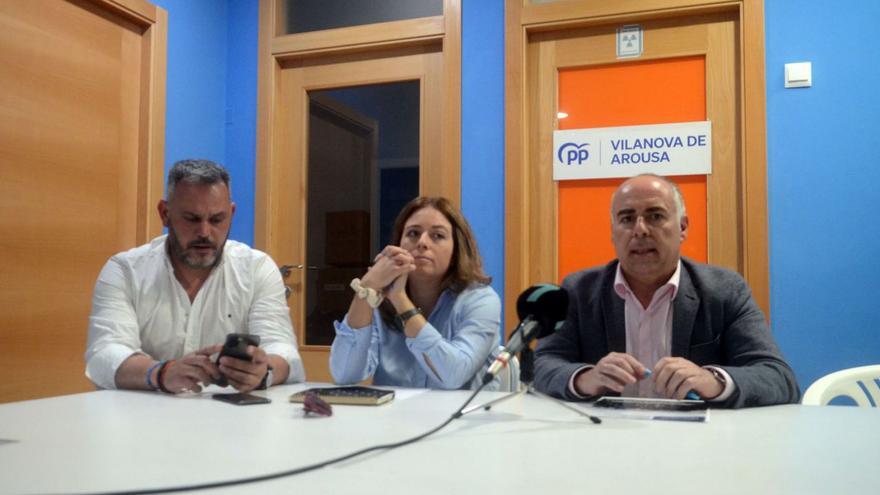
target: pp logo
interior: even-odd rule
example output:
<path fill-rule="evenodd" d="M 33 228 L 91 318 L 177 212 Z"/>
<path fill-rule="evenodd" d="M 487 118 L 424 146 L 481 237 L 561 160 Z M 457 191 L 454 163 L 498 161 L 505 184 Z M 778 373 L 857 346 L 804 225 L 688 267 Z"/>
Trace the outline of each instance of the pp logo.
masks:
<path fill-rule="evenodd" d="M 566 165 L 576 164 L 581 165 L 588 159 L 590 154 L 588 149 L 589 143 L 577 144 L 572 142 L 568 142 L 560 146 L 557 153 L 558 161 Z"/>

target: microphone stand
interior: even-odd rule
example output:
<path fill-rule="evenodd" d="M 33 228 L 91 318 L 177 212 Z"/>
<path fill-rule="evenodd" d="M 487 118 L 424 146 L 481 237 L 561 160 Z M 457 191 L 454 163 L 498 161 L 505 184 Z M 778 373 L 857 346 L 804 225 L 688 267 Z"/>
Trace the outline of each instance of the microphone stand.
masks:
<path fill-rule="evenodd" d="M 589 419 L 592 423 L 597 424 L 602 423 L 601 419 L 586 412 L 562 400 L 543 393 L 539 391 L 533 386 L 534 374 L 534 352 L 530 347 L 526 346 L 520 353 L 520 390 L 509 393 L 499 398 L 489 401 L 485 403 L 471 406 L 461 411 L 461 416 L 481 409 L 490 410 L 492 406 L 525 393 L 534 395 L 541 398 L 546 399 Z"/>

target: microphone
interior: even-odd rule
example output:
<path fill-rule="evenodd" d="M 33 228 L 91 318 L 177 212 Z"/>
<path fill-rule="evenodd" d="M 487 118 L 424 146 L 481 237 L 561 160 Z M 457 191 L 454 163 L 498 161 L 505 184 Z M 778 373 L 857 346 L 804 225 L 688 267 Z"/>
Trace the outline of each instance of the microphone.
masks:
<path fill-rule="evenodd" d="M 556 331 L 562 324 L 566 318 L 569 300 L 568 293 L 558 286 L 550 284 L 539 284 L 526 289 L 517 299 L 517 312 L 520 322 L 514 330 L 509 341 L 503 350 L 496 358 L 483 377 L 484 384 L 493 380 L 503 368 L 507 366 L 510 358 L 524 349 L 534 338 L 542 338 Z"/>

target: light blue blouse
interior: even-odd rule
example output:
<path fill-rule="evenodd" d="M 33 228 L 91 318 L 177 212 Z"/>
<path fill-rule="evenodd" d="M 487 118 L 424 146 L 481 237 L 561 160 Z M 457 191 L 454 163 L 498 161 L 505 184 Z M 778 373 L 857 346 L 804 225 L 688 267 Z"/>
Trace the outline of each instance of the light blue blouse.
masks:
<path fill-rule="evenodd" d="M 330 370 L 335 381 L 340 384 L 357 383 L 373 376 L 373 385 L 441 389 L 477 388 L 480 376 L 472 382 L 472 378 L 477 371 L 485 368 L 490 354 L 499 344 L 501 303 L 498 294 L 489 285 L 474 285 L 458 294 L 446 289 L 441 295 L 426 324 L 415 338 L 407 338 L 403 332 L 386 327 L 378 310 L 374 310 L 371 325 L 353 330 L 348 324 L 348 314 L 341 322 L 335 321 L 336 335 L 330 353 Z"/>

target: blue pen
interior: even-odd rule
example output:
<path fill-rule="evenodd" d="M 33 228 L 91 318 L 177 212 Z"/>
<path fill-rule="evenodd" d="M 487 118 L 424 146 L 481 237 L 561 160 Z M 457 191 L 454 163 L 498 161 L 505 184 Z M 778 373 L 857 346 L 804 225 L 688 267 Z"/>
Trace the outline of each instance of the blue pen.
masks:
<path fill-rule="evenodd" d="M 702 400 L 700 396 L 695 392 L 694 391 L 690 391 L 686 394 L 685 399 L 690 400 Z M 648 369 L 646 369 L 644 373 L 644 377 L 646 378 L 651 376 L 652 375 L 652 371 Z"/>

